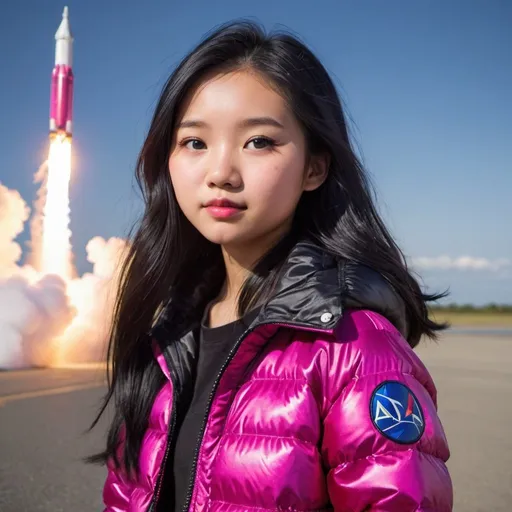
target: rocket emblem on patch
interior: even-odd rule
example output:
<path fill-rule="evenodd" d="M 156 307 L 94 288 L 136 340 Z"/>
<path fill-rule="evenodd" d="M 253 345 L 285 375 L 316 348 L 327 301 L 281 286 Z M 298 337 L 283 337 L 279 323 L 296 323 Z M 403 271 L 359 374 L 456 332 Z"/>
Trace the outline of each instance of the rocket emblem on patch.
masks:
<path fill-rule="evenodd" d="M 403 383 L 396 381 L 386 381 L 378 386 L 373 392 L 370 403 L 370 411 L 372 422 L 382 435 L 391 440 L 397 443 L 404 444 L 414 444 L 420 439 L 424 432 L 425 426 L 425 422 L 423 412 L 419 403 L 412 391 Z"/>

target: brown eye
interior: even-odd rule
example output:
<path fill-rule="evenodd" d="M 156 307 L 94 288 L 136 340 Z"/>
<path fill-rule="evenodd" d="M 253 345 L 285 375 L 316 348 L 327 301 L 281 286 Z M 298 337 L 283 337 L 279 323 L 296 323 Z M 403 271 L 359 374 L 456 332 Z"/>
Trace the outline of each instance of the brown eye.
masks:
<path fill-rule="evenodd" d="M 248 144 L 253 144 L 253 148 L 250 149 L 265 149 L 265 148 L 274 146 L 276 144 L 271 139 L 264 137 L 258 137 L 249 141 Z"/>
<path fill-rule="evenodd" d="M 184 140 L 183 145 L 189 149 L 194 150 L 202 150 L 206 148 L 205 143 L 198 139 L 189 139 L 185 141 Z"/>

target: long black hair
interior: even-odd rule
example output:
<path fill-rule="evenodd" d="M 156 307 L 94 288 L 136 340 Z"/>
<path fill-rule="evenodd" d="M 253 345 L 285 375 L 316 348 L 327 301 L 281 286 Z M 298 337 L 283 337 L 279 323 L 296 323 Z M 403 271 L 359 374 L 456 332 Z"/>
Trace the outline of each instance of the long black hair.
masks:
<path fill-rule="evenodd" d="M 158 309 L 165 303 L 201 314 L 205 304 L 219 292 L 225 273 L 220 247 L 206 240 L 185 217 L 177 202 L 169 176 L 168 165 L 171 143 L 179 110 L 188 92 L 208 75 L 246 69 L 258 73 L 281 94 L 303 128 L 307 143 L 308 155 L 328 154 L 330 162 L 327 179 L 316 191 L 305 193 L 299 203 L 292 232 L 263 257 L 243 286 L 238 305 L 240 315 L 256 303 L 266 299 L 295 240 L 302 237 L 313 241 L 331 255 L 362 263 L 381 273 L 401 296 L 406 305 L 409 328 L 409 343 L 414 346 L 423 334 L 432 337 L 442 326 L 429 319 L 426 301 L 439 299 L 442 295 L 425 295 L 408 269 L 405 259 L 377 213 L 368 179 L 351 145 L 345 115 L 335 87 L 327 71 L 311 51 L 294 36 L 281 32 L 267 35 L 260 25 L 250 22 L 235 22 L 223 26 L 206 37 L 177 67 L 164 86 L 137 163 L 136 177 L 145 202 L 145 210 L 136 231 L 124 266 L 115 309 L 108 353 L 111 364 L 108 391 L 92 429 L 112 400 L 114 407 L 114 416 L 109 432 L 105 451 L 89 460 L 104 461 L 110 458 L 130 472 L 137 471 L 138 456 L 152 403 L 164 379 L 154 359 L 148 333 Z M 116 450 L 121 433 L 125 439 L 124 449 L 119 461 Z"/>

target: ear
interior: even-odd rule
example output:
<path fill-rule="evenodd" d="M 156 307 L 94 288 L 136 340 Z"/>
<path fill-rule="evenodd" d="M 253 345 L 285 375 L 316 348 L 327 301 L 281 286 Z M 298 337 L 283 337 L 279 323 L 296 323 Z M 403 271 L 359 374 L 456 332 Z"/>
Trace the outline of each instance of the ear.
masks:
<path fill-rule="evenodd" d="M 331 159 L 329 154 L 321 154 L 319 155 L 315 155 L 310 157 L 304 180 L 303 187 L 303 191 L 311 191 L 315 190 L 321 186 L 327 178 Z"/>

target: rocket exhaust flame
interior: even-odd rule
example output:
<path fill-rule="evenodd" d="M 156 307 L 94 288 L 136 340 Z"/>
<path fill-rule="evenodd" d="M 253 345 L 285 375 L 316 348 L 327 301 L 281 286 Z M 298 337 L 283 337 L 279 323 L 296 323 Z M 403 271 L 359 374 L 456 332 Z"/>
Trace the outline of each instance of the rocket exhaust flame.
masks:
<path fill-rule="evenodd" d="M 65 280 L 71 279 L 71 251 L 69 223 L 70 218 L 69 199 L 69 185 L 71 173 L 71 139 L 65 136 L 57 135 L 51 139 L 48 162 L 48 174 L 46 184 L 47 189 L 42 221 L 42 236 L 41 269 L 44 274 L 57 274 Z"/>

